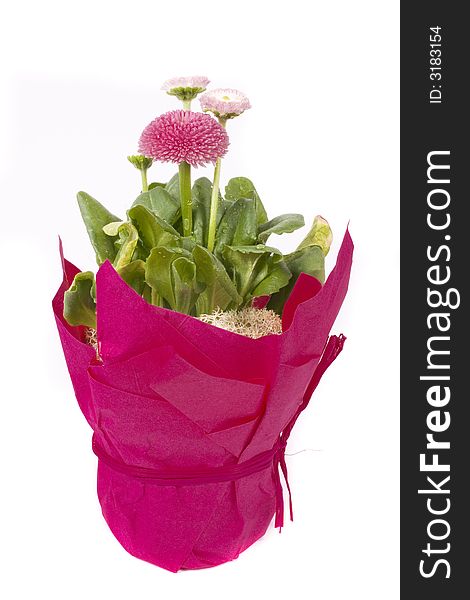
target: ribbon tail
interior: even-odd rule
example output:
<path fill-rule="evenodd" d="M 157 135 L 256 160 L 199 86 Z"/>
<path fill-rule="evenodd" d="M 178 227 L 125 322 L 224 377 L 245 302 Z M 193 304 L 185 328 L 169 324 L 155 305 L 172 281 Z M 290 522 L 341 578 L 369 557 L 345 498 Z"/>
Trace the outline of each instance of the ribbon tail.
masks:
<path fill-rule="evenodd" d="M 276 499 L 275 527 L 279 529 L 280 533 L 284 524 L 284 506 L 283 491 L 279 471 L 280 459 L 276 458 L 274 465 L 274 479 Z"/>
<path fill-rule="evenodd" d="M 276 459 L 274 466 L 275 471 L 274 473 L 274 477 L 276 493 L 276 512 L 275 527 L 281 531 L 284 524 L 284 497 L 279 468 L 281 470 L 287 487 L 289 498 L 289 502 L 290 520 L 293 521 L 293 510 L 292 495 L 288 477 L 287 465 L 285 458 L 285 448 L 282 449 Z"/>
<path fill-rule="evenodd" d="M 280 465 L 284 478 L 288 492 L 289 497 L 289 501 L 290 519 L 292 522 L 294 520 L 293 515 L 293 509 L 292 496 L 291 489 L 289 484 L 287 466 L 284 453 L 283 452 L 280 458 Z"/>

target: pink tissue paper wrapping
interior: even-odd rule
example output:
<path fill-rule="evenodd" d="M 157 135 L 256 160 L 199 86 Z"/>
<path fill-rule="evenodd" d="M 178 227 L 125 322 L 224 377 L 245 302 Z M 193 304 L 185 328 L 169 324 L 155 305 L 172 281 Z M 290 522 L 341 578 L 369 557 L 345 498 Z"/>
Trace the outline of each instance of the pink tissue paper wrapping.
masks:
<path fill-rule="evenodd" d="M 97 325 L 100 359 L 84 337 L 84 328 L 68 326 L 62 315 L 64 293 L 79 270 L 62 257 L 64 279 L 52 303 L 66 361 L 80 408 L 93 431 L 93 450 L 98 457 L 98 493 L 103 515 L 115 537 L 130 554 L 171 571 L 211 567 L 234 559 L 264 534 L 275 516 L 275 527 L 283 527 L 284 506 L 280 472 L 288 485 L 284 450 L 292 428 L 324 372 L 341 350 L 345 337 L 328 336 L 347 291 L 354 244 L 347 230 L 335 266 L 323 287 L 315 278 L 301 274 L 283 310 L 283 333 L 253 340 L 209 325 L 192 317 L 148 304 L 122 280 L 108 261 L 97 272 Z"/>

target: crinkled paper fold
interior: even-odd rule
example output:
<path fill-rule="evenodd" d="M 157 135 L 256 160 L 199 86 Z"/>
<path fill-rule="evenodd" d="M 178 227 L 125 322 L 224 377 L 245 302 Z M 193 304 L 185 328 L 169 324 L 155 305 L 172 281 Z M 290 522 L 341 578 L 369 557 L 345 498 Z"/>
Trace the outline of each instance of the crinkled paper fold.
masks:
<path fill-rule="evenodd" d="M 94 447 L 98 457 L 98 493 L 104 517 L 118 540 L 131 554 L 171 571 L 209 567 L 231 560 L 263 535 L 275 514 L 277 525 L 282 525 L 282 496 L 277 468 L 285 469 L 283 453 L 287 436 L 324 370 L 341 349 L 337 337 L 327 346 L 328 336 L 347 291 L 353 251 L 351 236 L 346 232 L 335 267 L 324 285 L 304 273 L 299 277 L 283 311 L 283 334 L 251 339 L 220 329 L 186 315 L 149 305 L 122 280 L 108 261 L 97 272 L 97 326 L 100 359 L 86 342 L 84 328 L 68 326 L 62 315 L 63 295 L 79 270 L 63 258 L 64 280 L 52 302 L 67 365 L 80 408 L 94 433 Z M 187 484 L 177 479 L 189 477 Z"/>

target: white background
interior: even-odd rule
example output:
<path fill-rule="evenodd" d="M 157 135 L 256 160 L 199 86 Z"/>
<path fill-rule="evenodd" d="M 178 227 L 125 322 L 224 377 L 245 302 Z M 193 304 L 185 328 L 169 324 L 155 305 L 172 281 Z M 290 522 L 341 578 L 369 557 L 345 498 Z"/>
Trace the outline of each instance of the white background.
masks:
<path fill-rule="evenodd" d="M 369 0 L 238 2 L 77 1 L 3 3 L 0 18 L 0 46 L 2 61 L 0 186 L 2 202 L 1 253 L 2 376 L 1 411 L 1 563 L 0 595 L 7 600 L 45 598 L 49 600 L 159 598 L 207 600 L 245 598 L 340 600 L 398 599 L 398 2 Z M 207 74 L 216 87 L 237 87 L 249 95 L 254 108 L 229 125 L 231 151 L 223 165 L 222 180 L 242 174 L 253 179 L 270 215 L 301 211 L 309 223 L 317 212 L 329 219 L 336 237 L 328 262 L 331 269 L 348 219 L 356 246 L 350 292 L 333 332 L 344 332 L 349 337 L 343 353 L 325 377 L 290 438 L 288 453 L 312 449 L 288 458 L 296 521 L 287 523 L 281 536 L 274 529 L 234 562 L 210 570 L 172 574 L 131 557 L 118 544 L 102 519 L 95 491 L 96 460 L 90 449 L 91 434 L 75 402 L 49 304 L 61 278 L 56 236 L 61 233 L 68 258 L 83 269 L 95 268 L 92 254 L 74 197 L 79 188 L 87 191 L 122 216 L 139 189 L 138 173 L 124 158 L 135 151 L 140 132 L 157 114 L 176 107 L 175 101 L 158 89 L 165 78 L 188 74 Z M 304 232 L 276 239 L 281 250 L 294 249 Z M 163 180 L 175 169 L 154 165 L 152 179 Z"/>

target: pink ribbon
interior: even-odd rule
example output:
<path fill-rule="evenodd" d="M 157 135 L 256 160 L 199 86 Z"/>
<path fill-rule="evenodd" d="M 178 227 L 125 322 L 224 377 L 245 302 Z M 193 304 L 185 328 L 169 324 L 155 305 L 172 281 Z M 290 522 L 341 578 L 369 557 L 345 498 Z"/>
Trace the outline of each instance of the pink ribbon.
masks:
<path fill-rule="evenodd" d="M 281 446 L 281 440 L 270 450 L 259 454 L 243 463 L 228 464 L 208 469 L 183 469 L 163 470 L 129 465 L 110 456 L 100 445 L 94 433 L 92 443 L 92 450 L 98 458 L 113 470 L 135 478 L 139 478 L 160 486 L 174 486 L 201 485 L 236 480 L 261 471 L 271 466 L 274 461 L 278 461 L 277 455 L 283 453 L 285 448 Z"/>
<path fill-rule="evenodd" d="M 101 447 L 95 433 L 92 440 L 92 449 L 98 459 L 115 471 L 133 477 L 145 480 L 153 484 L 161 486 L 174 486 L 201 485 L 236 480 L 261 471 L 269 467 L 273 467 L 276 498 L 276 506 L 275 527 L 281 530 L 284 520 L 284 506 L 283 491 L 279 469 L 283 474 L 289 496 L 290 519 L 293 520 L 292 498 L 285 458 L 285 450 L 291 431 L 301 412 L 306 408 L 313 393 L 325 371 L 341 352 L 346 338 L 341 335 L 330 337 L 325 347 L 320 361 L 305 392 L 303 400 L 295 414 L 283 430 L 278 440 L 272 449 L 259 454 L 244 462 L 225 465 L 208 469 L 160 470 L 151 468 L 129 465 L 111 456 Z"/>
<path fill-rule="evenodd" d="M 302 403 L 299 406 L 295 414 L 281 433 L 279 442 L 279 446 L 283 449 L 276 457 L 275 477 L 277 501 L 275 527 L 281 530 L 284 522 L 284 507 L 282 486 L 279 473 L 279 465 L 283 474 L 289 497 L 290 520 L 293 521 L 293 513 L 292 496 L 288 478 L 287 465 L 285 459 L 285 450 L 289 436 L 300 414 L 307 406 L 314 391 L 318 385 L 323 375 L 327 369 L 342 351 L 346 337 L 342 334 L 339 336 L 331 336 L 328 341 L 325 347 L 320 361 L 305 392 Z"/>

